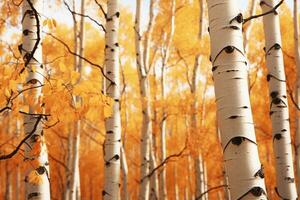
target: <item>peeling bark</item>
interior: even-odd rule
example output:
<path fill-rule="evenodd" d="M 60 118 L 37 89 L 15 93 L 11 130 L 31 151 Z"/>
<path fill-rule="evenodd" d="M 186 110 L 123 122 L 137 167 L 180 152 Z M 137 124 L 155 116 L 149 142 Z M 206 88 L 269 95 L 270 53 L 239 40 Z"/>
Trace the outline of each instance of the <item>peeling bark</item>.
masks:
<path fill-rule="evenodd" d="M 243 17 L 238 9 L 236 0 L 207 0 L 209 17 L 209 26 L 211 41 L 211 56 L 217 108 L 218 125 L 220 129 L 226 172 L 228 178 L 230 193 L 232 199 L 267 199 L 265 189 L 264 176 L 255 176 L 256 172 L 261 169 L 261 164 L 259 159 L 257 146 L 248 91 L 247 70 L 247 62 L 244 53 L 242 30 Z"/>
<path fill-rule="evenodd" d="M 276 168 L 276 173 L 277 193 L 280 198 L 285 199 L 296 199 L 297 196 L 293 166 L 289 118 L 288 102 L 286 88 L 286 80 L 284 68 L 283 55 L 281 47 L 280 20 L 277 11 L 263 16 L 263 22 L 265 35 L 266 51 L 266 64 L 268 71 L 267 79 L 269 84 L 270 100 L 270 115 L 272 123 L 272 127 L 273 143 Z M 275 0 L 261 0 L 260 2 L 263 12 L 265 12 L 273 8 L 276 4 Z"/>

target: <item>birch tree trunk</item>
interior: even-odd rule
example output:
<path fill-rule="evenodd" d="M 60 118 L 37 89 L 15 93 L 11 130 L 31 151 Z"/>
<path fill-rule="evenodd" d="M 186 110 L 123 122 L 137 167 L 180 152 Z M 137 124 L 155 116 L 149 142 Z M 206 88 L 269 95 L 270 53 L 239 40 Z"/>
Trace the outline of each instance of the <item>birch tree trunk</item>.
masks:
<path fill-rule="evenodd" d="M 211 41 L 211 56 L 217 108 L 218 125 L 220 129 L 226 172 L 229 182 L 229 186 L 232 199 L 266 199 L 265 184 L 258 153 L 249 97 L 248 91 L 247 70 L 247 62 L 244 54 L 242 30 L 242 25 L 243 17 L 238 8 L 238 1 L 234 0 L 207 0 L 208 6 L 209 22 L 209 26 Z"/>
<path fill-rule="evenodd" d="M 275 155 L 277 191 L 278 196 L 283 199 L 296 199 L 297 195 L 294 177 L 292 154 L 291 141 L 290 135 L 289 114 L 286 87 L 286 81 L 284 69 L 283 56 L 281 48 L 281 40 L 279 16 L 276 10 L 275 12 L 263 16 L 263 22 L 265 35 L 266 51 L 266 63 L 268 70 L 267 80 L 269 84 L 270 100 L 270 115 L 272 123 L 273 146 Z M 266 12 L 277 4 L 275 0 L 262 0 L 260 4 L 264 13 Z"/>
<path fill-rule="evenodd" d="M 171 17 L 170 32 L 167 39 L 166 35 L 165 34 L 166 44 L 164 48 L 163 46 L 162 53 L 162 60 L 161 79 L 161 95 L 162 101 L 164 101 L 166 97 L 166 92 L 165 94 L 166 89 L 165 78 L 165 72 L 170 54 L 170 49 L 175 30 L 175 17 L 176 1 L 172 0 L 171 5 L 171 13 L 170 11 Z M 166 126 L 167 114 L 165 110 L 165 104 L 162 109 L 162 113 L 161 130 L 161 163 L 162 161 L 163 163 L 166 158 Z M 161 171 L 159 177 L 160 181 L 159 188 L 159 199 L 164 200 L 168 199 L 167 198 L 166 177 L 166 166 L 164 166 Z"/>
<path fill-rule="evenodd" d="M 128 176 L 128 168 L 126 158 L 125 150 L 122 145 L 121 150 L 121 166 L 123 174 L 123 186 L 121 194 L 121 199 L 124 200 L 129 200 L 127 184 Z"/>
<path fill-rule="evenodd" d="M 299 27 L 298 8 L 298 1 L 294 0 L 294 43 L 295 59 L 297 72 L 297 76 L 295 88 L 296 92 L 296 102 L 299 107 L 300 104 L 300 59 L 299 42 L 298 37 L 299 39 Z M 296 127 L 295 140 L 296 144 L 295 145 L 295 149 L 296 169 L 297 177 L 296 179 L 298 184 L 296 184 L 297 186 L 297 191 L 298 197 L 300 194 L 300 124 L 299 111 L 296 110 L 296 114 L 295 127 Z"/>
<path fill-rule="evenodd" d="M 118 41 L 119 21 L 120 12 L 119 11 L 119 0 L 108 0 L 107 5 L 106 28 L 105 40 L 106 44 L 105 55 L 105 73 L 107 77 L 105 79 L 106 95 L 113 99 L 112 112 L 111 116 L 105 118 L 105 122 L 106 134 L 104 145 L 104 159 L 105 163 L 104 170 L 104 189 L 102 195 L 104 200 L 118 200 L 120 197 L 120 160 L 121 138 L 121 130 L 120 107 L 120 99 L 119 56 L 119 45 Z"/>
<path fill-rule="evenodd" d="M 244 29 L 244 35 L 243 33 L 244 41 L 244 46 L 245 52 L 248 52 L 249 48 L 249 42 L 248 42 L 250 37 L 251 29 L 253 25 L 253 20 L 250 20 L 247 25 L 248 26 L 243 27 Z M 251 0 L 249 4 L 250 4 L 249 16 L 254 16 L 256 12 L 256 8 L 258 0 Z"/>
<path fill-rule="evenodd" d="M 80 198 L 80 179 L 79 164 L 79 160 L 80 154 L 79 156 L 80 142 L 81 124 L 80 119 L 75 122 L 74 127 L 74 132 L 72 140 L 72 147 L 71 166 L 70 170 L 71 170 L 70 192 L 69 197 L 70 200 L 79 200 Z M 76 17 L 73 13 L 74 29 L 74 52 L 77 52 L 79 56 L 83 56 L 84 29 L 84 18 L 82 15 L 80 18 L 79 33 L 77 30 L 77 22 Z M 80 74 L 80 76 L 76 84 L 80 83 L 83 64 L 83 63 L 82 59 L 76 56 L 74 58 L 74 70 Z M 80 12 L 83 16 L 85 13 L 85 0 L 81 0 L 80 11 Z M 75 104 L 80 105 L 81 103 L 81 97 L 79 96 L 75 96 L 74 99 Z M 75 2 L 74 0 L 73 2 L 73 7 L 74 11 L 76 9 Z"/>
<path fill-rule="evenodd" d="M 196 198 L 200 196 L 205 191 L 204 180 L 204 171 L 203 166 L 202 155 L 200 154 L 196 157 L 195 162 L 195 169 L 196 179 L 195 177 L 196 183 Z M 200 199 L 200 200 L 204 200 L 204 194 Z"/>
<path fill-rule="evenodd" d="M 140 178 L 139 199 L 142 200 L 149 200 L 149 186 L 150 181 L 148 175 L 150 167 L 150 154 L 151 148 L 150 143 L 152 139 L 152 133 L 151 110 L 150 93 L 148 73 L 149 71 L 149 58 L 150 44 L 154 18 L 153 12 L 153 8 L 154 0 L 150 0 L 150 19 L 146 33 L 144 47 L 143 46 L 142 36 L 141 29 L 141 14 L 142 10 L 141 4 L 142 0 L 137 0 L 136 3 L 135 30 L 135 41 L 137 69 L 138 73 L 140 90 L 142 109 L 143 119 L 142 123 L 141 142 L 141 167 Z"/>
<path fill-rule="evenodd" d="M 175 199 L 174 197 L 175 200 L 179 200 L 179 190 L 177 180 L 177 166 L 175 162 L 174 167 L 174 191 Z"/>
<path fill-rule="evenodd" d="M 41 87 L 43 84 L 44 69 L 42 61 L 42 57 L 40 15 L 39 13 L 42 9 L 42 1 L 38 0 L 27 0 L 23 2 L 23 16 L 22 20 L 23 34 L 23 44 L 20 45 L 23 58 L 28 75 L 26 79 L 26 86 L 30 87 L 34 87 L 34 89 L 29 90 L 29 94 L 25 98 L 25 104 L 29 105 L 29 114 L 24 117 L 24 129 L 26 135 L 31 134 L 30 138 L 26 141 L 25 150 L 25 160 L 31 163 L 30 167 L 27 170 L 25 177 L 25 185 L 26 195 L 25 199 L 33 199 L 50 200 L 49 173 L 49 166 L 47 149 L 43 132 L 42 123 L 41 121 L 43 117 L 41 111 L 41 105 L 39 105 L 39 100 L 42 96 Z"/>

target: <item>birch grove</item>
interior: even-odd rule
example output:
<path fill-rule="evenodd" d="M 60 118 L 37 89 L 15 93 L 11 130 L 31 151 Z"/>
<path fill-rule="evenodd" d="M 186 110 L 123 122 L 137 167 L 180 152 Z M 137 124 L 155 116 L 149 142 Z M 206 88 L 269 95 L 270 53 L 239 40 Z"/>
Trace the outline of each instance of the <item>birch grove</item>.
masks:
<path fill-rule="evenodd" d="M 197 200 L 292 199 L 298 199 L 300 181 L 299 90 L 300 86 L 299 19 L 297 0 L 206 0 L 143 0 L 130 1 L 108 0 L 71 0 L 55 1 L 29 0 L 1 0 L 0 5 L 0 199 L 11 200 L 32 199 L 77 200 L 83 199 L 126 200 L 132 199 L 147 200 Z"/>

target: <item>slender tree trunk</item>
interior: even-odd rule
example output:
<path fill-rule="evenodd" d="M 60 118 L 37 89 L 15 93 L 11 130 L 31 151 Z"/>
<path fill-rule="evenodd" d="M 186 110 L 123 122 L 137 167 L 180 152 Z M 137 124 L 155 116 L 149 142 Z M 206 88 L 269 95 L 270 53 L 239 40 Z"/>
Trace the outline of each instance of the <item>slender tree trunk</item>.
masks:
<path fill-rule="evenodd" d="M 159 196 L 158 195 L 158 190 L 159 192 L 158 185 L 158 177 L 156 172 L 154 172 L 150 179 L 150 194 L 149 199 L 152 200 L 157 200 Z M 154 170 L 157 165 L 156 160 L 155 152 L 154 135 L 151 136 L 153 137 L 152 140 L 149 142 L 151 143 L 150 146 L 151 150 L 150 148 L 150 171 Z"/>
<path fill-rule="evenodd" d="M 125 151 L 122 145 L 121 150 L 121 166 L 123 174 L 123 186 L 121 194 L 121 199 L 124 200 L 129 200 L 127 184 L 128 178 L 128 168 L 127 164 Z"/>
<path fill-rule="evenodd" d="M 6 185 L 5 190 L 6 188 L 5 193 L 5 200 L 11 200 L 12 198 L 12 174 L 11 170 L 10 170 L 8 165 L 10 164 L 8 162 L 10 161 L 6 161 Z"/>
<path fill-rule="evenodd" d="M 79 200 L 80 198 L 80 183 L 79 160 L 80 156 L 79 151 L 80 147 L 80 143 L 81 123 L 79 118 L 75 123 L 74 126 L 74 132 L 72 140 L 72 153 L 71 172 L 70 192 L 69 199 L 72 200 Z M 74 29 L 74 51 L 78 53 L 79 56 L 83 56 L 84 29 L 84 17 L 82 16 L 80 17 L 79 32 L 77 30 L 77 22 L 76 17 L 73 13 Z M 83 63 L 82 59 L 81 59 L 76 56 L 74 58 L 74 64 L 75 68 L 74 70 L 78 72 L 80 76 L 76 84 L 80 83 L 83 64 Z M 80 11 L 80 12 L 83 16 L 85 13 L 85 0 L 81 0 Z M 75 104 L 81 105 L 81 97 L 79 96 L 75 96 L 74 99 Z M 75 11 L 75 3 L 73 0 L 73 8 Z"/>
<path fill-rule="evenodd" d="M 163 47 L 162 69 L 161 72 L 161 96 L 163 101 L 165 100 L 166 96 L 165 72 L 170 54 L 170 49 L 175 30 L 175 17 L 176 1 L 172 0 L 171 5 L 171 19 L 170 32 L 167 39 L 165 47 Z M 161 162 L 163 162 L 166 158 L 166 127 L 167 114 L 165 108 L 165 103 L 162 109 L 162 119 L 160 127 L 161 127 Z M 160 181 L 159 188 L 159 199 L 164 200 L 168 199 L 167 198 L 166 177 L 166 166 L 164 166 L 161 171 L 159 177 Z"/>
<path fill-rule="evenodd" d="M 266 63 L 268 70 L 267 80 L 269 84 L 270 100 L 270 115 L 272 123 L 273 144 L 275 156 L 276 170 L 277 193 L 280 198 L 287 199 L 297 199 L 297 194 L 294 177 L 291 142 L 290 133 L 289 118 L 288 103 L 286 89 L 286 81 L 284 69 L 283 56 L 281 48 L 281 40 L 279 16 L 276 10 L 275 12 L 263 16 L 263 20 L 266 46 Z M 260 4 L 264 13 L 266 12 L 277 4 L 275 0 L 262 0 Z"/>
<path fill-rule="evenodd" d="M 141 14 L 142 10 L 141 4 L 141 0 L 137 0 L 136 5 L 135 28 L 135 40 L 137 69 L 138 73 L 140 90 L 142 109 L 143 118 L 141 136 L 141 167 L 140 178 L 139 199 L 142 200 L 149 200 L 149 191 L 150 181 L 148 175 L 150 167 L 150 154 L 151 148 L 150 143 L 152 139 L 151 105 L 150 98 L 150 88 L 148 75 L 149 69 L 149 58 L 150 44 L 153 25 L 154 17 L 153 13 L 153 9 L 154 0 L 150 0 L 150 19 L 147 30 L 145 40 L 144 49 L 143 51 L 143 46 L 141 28 Z"/>
<path fill-rule="evenodd" d="M 264 177 L 261 172 L 261 164 L 259 159 L 249 97 L 248 88 L 246 60 L 244 53 L 242 30 L 242 24 L 243 18 L 237 6 L 238 1 L 234 0 L 207 0 L 208 8 L 211 43 L 211 57 L 216 99 L 218 124 L 220 130 L 226 171 L 229 181 L 229 186 L 232 199 L 266 199 Z"/>
<path fill-rule="evenodd" d="M 297 76 L 295 88 L 296 92 L 296 101 L 297 105 L 300 105 L 300 59 L 299 42 L 298 37 L 299 39 L 299 27 L 298 8 L 298 1 L 294 0 L 294 43 L 295 59 L 297 72 Z M 295 145 L 295 153 L 296 165 L 297 179 L 296 179 L 298 184 L 296 184 L 297 186 L 297 191 L 298 197 L 300 194 L 300 122 L 299 111 L 296 110 L 296 117 L 295 124 L 296 122 L 295 128 L 296 126 L 295 140 L 296 144 Z"/>
<path fill-rule="evenodd" d="M 195 162 L 195 173 L 196 179 L 195 177 L 196 183 L 196 198 L 200 196 L 205 190 L 204 181 L 204 171 L 203 166 L 202 155 L 200 154 L 196 157 Z M 200 200 L 202 200 L 204 199 L 203 195 Z"/>
<path fill-rule="evenodd" d="M 104 159 L 105 163 L 104 170 L 104 189 L 102 195 L 104 200 L 116 200 L 120 199 L 120 160 L 121 138 L 121 130 L 120 107 L 120 99 L 119 56 L 119 45 L 118 41 L 119 21 L 120 12 L 119 11 L 119 0 L 108 0 L 107 5 L 106 27 L 105 42 L 106 40 L 105 59 L 105 73 L 107 77 L 105 79 L 106 95 L 113 99 L 112 112 L 111 116 L 105 118 L 106 137 L 104 144 Z"/>
<path fill-rule="evenodd" d="M 24 122 L 25 135 L 31 134 L 30 138 L 26 141 L 25 150 L 25 161 L 31 162 L 25 176 L 25 181 L 26 199 L 35 199 L 50 200 L 49 173 L 49 166 L 47 149 L 44 137 L 41 119 L 42 121 L 43 117 L 41 111 L 41 105 L 38 104 L 42 94 L 40 86 L 43 84 L 44 68 L 42 63 L 41 30 L 41 21 L 39 12 L 41 12 L 42 5 L 42 1 L 38 0 L 25 0 L 23 3 L 23 18 L 22 22 L 23 30 L 23 44 L 20 45 L 23 58 L 25 65 L 25 69 L 29 72 L 26 81 L 26 86 L 36 88 L 29 90 L 29 95 L 25 97 L 25 104 L 29 105 L 29 113 L 34 115 L 25 115 Z"/>
<path fill-rule="evenodd" d="M 252 20 L 250 20 L 246 25 L 244 28 L 244 35 L 243 33 L 244 41 L 244 46 L 245 52 L 248 52 L 249 48 L 249 40 L 251 31 L 253 24 Z M 249 4 L 250 4 L 249 15 L 250 16 L 254 16 L 256 12 L 256 8 L 258 0 L 251 0 Z"/>

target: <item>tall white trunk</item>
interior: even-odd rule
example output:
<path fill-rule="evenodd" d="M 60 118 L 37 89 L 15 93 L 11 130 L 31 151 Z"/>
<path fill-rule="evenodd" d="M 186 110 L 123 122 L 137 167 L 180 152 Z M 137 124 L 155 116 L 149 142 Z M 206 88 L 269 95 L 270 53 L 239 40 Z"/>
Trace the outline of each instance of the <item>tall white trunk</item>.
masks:
<path fill-rule="evenodd" d="M 150 21 L 149 22 L 145 40 L 144 47 L 143 47 L 141 27 L 141 12 L 142 14 L 141 0 L 137 0 L 136 3 L 135 30 L 135 38 L 136 58 L 139 81 L 141 99 L 143 119 L 142 125 L 141 136 L 141 167 L 140 178 L 139 199 L 142 200 L 149 200 L 149 195 L 150 181 L 148 175 L 150 167 L 150 152 L 151 150 L 150 143 L 152 139 L 151 105 L 150 98 L 151 100 L 150 92 L 150 88 L 148 76 L 149 68 L 149 64 L 148 59 L 149 57 L 150 45 L 152 30 L 154 17 L 153 12 L 153 6 L 154 0 L 150 0 L 150 15 Z"/>
<path fill-rule="evenodd" d="M 249 48 L 249 40 L 251 31 L 253 24 L 253 20 L 250 20 L 246 25 L 244 28 L 244 35 L 243 33 L 244 40 L 244 44 L 245 52 L 248 52 Z M 249 16 L 254 16 L 256 12 L 256 8 L 258 1 L 259 0 L 253 0 L 249 1 L 250 6 L 249 11 Z"/>
<path fill-rule="evenodd" d="M 195 162 L 195 171 L 196 189 L 195 193 L 197 199 L 203 192 L 204 194 L 205 189 L 204 176 L 204 171 L 203 166 L 202 155 L 200 154 L 196 157 Z M 204 196 L 203 195 L 200 199 L 200 200 L 204 200 Z"/>
<path fill-rule="evenodd" d="M 294 0 L 294 43 L 295 59 L 297 72 L 297 76 L 295 88 L 296 92 L 296 101 L 297 105 L 300 105 L 300 59 L 299 42 L 298 37 L 299 39 L 299 27 L 298 8 L 298 1 Z M 300 194 L 300 122 L 299 111 L 296 111 L 296 115 L 295 126 L 296 127 L 295 140 L 296 144 L 295 145 L 295 153 L 296 165 L 297 179 L 296 177 L 297 183 L 297 191 L 298 197 Z"/>
<path fill-rule="evenodd" d="M 104 200 L 116 200 L 120 199 L 120 160 L 121 138 L 121 130 L 120 107 L 120 99 L 119 56 L 119 47 L 118 38 L 120 13 L 119 10 L 119 0 L 108 0 L 107 5 L 106 28 L 105 40 L 106 44 L 105 53 L 105 73 L 107 77 L 105 79 L 106 95 L 113 99 L 112 112 L 111 116 L 105 118 L 105 122 L 106 134 L 104 145 L 104 160 L 105 164 L 104 169 L 104 189 L 102 195 Z"/>
<path fill-rule="evenodd" d="M 80 120 L 77 120 L 74 124 L 72 143 L 72 154 L 71 158 L 72 158 L 71 166 L 70 170 L 71 170 L 70 190 L 69 199 L 72 200 L 79 200 L 80 198 L 80 178 L 79 165 L 79 161 L 80 153 L 79 155 L 80 146 L 80 142 L 81 124 Z M 77 30 L 77 22 L 76 17 L 77 16 L 73 15 L 74 25 L 74 50 L 79 56 L 83 56 L 83 52 L 84 32 L 84 17 L 82 16 L 80 17 L 79 32 Z M 78 80 L 76 84 L 80 82 L 83 64 L 83 60 L 76 56 L 74 58 L 74 70 L 76 71 L 80 74 L 80 78 Z M 85 13 L 85 0 L 81 0 L 80 11 L 80 12 L 83 16 Z M 81 104 L 81 100 L 80 96 L 75 96 L 74 99 L 75 104 Z M 76 9 L 75 2 L 74 0 L 73 2 L 73 7 L 74 11 Z"/>
<path fill-rule="evenodd" d="M 163 48 L 162 62 L 161 79 L 161 96 L 163 101 L 165 100 L 166 96 L 165 72 L 167 65 L 168 60 L 170 55 L 170 51 L 171 45 L 175 30 L 175 17 L 176 1 L 172 0 L 171 5 L 171 19 L 170 32 L 168 36 L 168 38 L 166 38 L 166 44 Z M 166 126 L 167 126 L 166 122 L 167 114 L 165 110 L 165 106 L 163 106 L 162 111 L 162 119 L 160 129 L 161 127 L 161 162 L 163 162 L 166 158 Z M 159 199 L 164 200 L 168 199 L 167 198 L 166 177 L 166 166 L 164 166 L 161 171 L 159 177 L 160 181 L 159 188 Z"/>
<path fill-rule="evenodd" d="M 269 84 L 270 100 L 270 115 L 272 123 L 273 144 L 275 156 L 276 170 L 277 193 L 280 198 L 289 199 L 296 199 L 297 195 L 294 177 L 292 154 L 291 141 L 290 135 L 289 114 L 286 87 L 286 81 L 284 69 L 283 54 L 282 55 L 281 44 L 280 23 L 278 14 L 276 10 L 275 12 L 263 16 L 263 20 L 265 36 L 266 50 L 266 63 L 268 70 L 267 80 Z M 278 2 L 274 0 L 262 0 L 260 4 L 264 13 L 266 12 L 274 7 Z"/>
<path fill-rule="evenodd" d="M 44 68 L 42 63 L 41 30 L 41 21 L 39 12 L 41 12 L 42 5 L 42 1 L 38 0 L 25 0 L 23 3 L 23 19 L 22 23 L 23 29 L 23 39 L 22 50 L 21 50 L 26 70 L 29 72 L 26 80 L 26 86 L 37 88 L 29 90 L 29 94 L 25 98 L 25 104 L 29 104 L 29 113 L 34 115 L 25 115 L 24 122 L 25 135 L 31 134 L 30 138 L 26 141 L 25 150 L 25 160 L 31 163 L 28 168 L 26 173 L 25 180 L 26 199 L 35 199 L 50 200 L 49 173 L 49 166 L 47 150 L 41 121 L 42 117 L 36 109 L 42 105 L 39 105 L 39 99 L 42 95 L 40 86 L 43 84 Z"/>
<path fill-rule="evenodd" d="M 159 188 L 158 181 L 158 176 L 156 172 L 154 172 L 150 179 L 150 194 L 149 199 L 152 200 L 157 200 L 159 196 L 158 191 L 159 191 L 158 186 Z M 155 139 L 154 135 L 151 136 L 153 137 L 152 140 L 149 142 L 151 143 L 150 146 L 151 150 L 150 148 L 150 171 L 154 170 L 157 165 L 156 161 L 155 150 Z"/>
<path fill-rule="evenodd" d="M 243 19 L 242 15 L 238 9 L 238 1 L 234 0 L 207 0 L 208 6 L 209 22 L 209 26 L 211 41 L 211 56 L 217 108 L 218 125 L 220 129 L 226 172 L 229 182 L 229 186 L 232 199 L 266 199 L 264 177 L 261 172 L 261 164 L 259 159 L 249 97 L 248 91 L 247 70 L 247 62 L 244 53 L 242 30 L 242 23 Z"/>
<path fill-rule="evenodd" d="M 128 190 L 127 186 L 128 176 L 128 169 L 126 157 L 125 150 L 122 145 L 121 150 L 121 165 L 123 177 L 123 181 L 121 182 L 123 182 L 121 195 L 121 200 L 129 200 Z"/>

